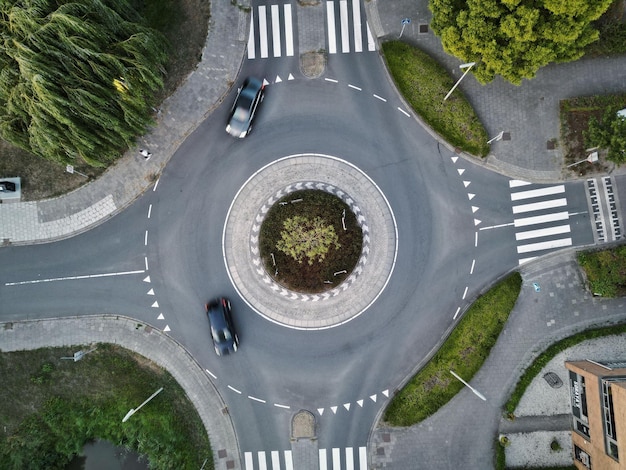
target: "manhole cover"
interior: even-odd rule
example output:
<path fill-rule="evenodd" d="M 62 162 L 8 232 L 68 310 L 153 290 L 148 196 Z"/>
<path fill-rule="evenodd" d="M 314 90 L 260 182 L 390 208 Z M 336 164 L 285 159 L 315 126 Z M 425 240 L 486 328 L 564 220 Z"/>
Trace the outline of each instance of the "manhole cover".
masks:
<path fill-rule="evenodd" d="M 561 387 L 563 384 L 562 380 L 560 378 L 556 373 L 552 372 L 547 372 L 543 377 L 546 381 L 551 387 L 556 389 Z"/>

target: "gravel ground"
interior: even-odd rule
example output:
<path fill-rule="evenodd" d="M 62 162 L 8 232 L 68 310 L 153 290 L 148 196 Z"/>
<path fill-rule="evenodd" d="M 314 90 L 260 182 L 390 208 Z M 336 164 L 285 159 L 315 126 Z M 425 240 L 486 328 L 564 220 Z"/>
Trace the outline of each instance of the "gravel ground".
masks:
<path fill-rule="evenodd" d="M 527 469 L 541 467 L 552 467 L 567 466 L 572 464 L 572 447 L 570 431 L 538 431 L 540 432 L 508 434 L 506 435 L 509 439 L 509 444 L 505 451 L 507 468 L 523 468 Z M 555 451 L 551 450 L 551 443 L 555 438 L 560 446 L 560 450 Z"/>

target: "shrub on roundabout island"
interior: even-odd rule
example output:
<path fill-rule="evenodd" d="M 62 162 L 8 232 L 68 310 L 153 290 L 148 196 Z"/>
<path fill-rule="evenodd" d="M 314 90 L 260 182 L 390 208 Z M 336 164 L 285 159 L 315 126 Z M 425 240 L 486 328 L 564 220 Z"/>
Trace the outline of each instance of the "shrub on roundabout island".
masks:
<path fill-rule="evenodd" d="M 328 192 L 317 190 L 305 190 L 291 193 L 275 203 L 268 212 L 261 226 L 259 240 L 261 257 L 267 274 L 284 287 L 295 291 L 307 293 L 324 292 L 337 286 L 349 276 L 360 259 L 363 241 L 361 228 L 349 206 L 338 197 Z"/>

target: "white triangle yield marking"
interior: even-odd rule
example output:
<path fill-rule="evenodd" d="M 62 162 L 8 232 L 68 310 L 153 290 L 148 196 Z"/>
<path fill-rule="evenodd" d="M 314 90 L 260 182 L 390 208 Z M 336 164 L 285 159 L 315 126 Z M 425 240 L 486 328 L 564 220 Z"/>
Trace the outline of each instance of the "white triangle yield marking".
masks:
<path fill-rule="evenodd" d="M 345 403 L 343 406 L 345 407 L 347 411 L 349 411 L 351 404 L 349 403 Z"/>
<path fill-rule="evenodd" d="M 375 394 L 373 396 L 372 394 L 369 398 L 373 401 L 376 402 L 377 398 L 377 395 Z"/>
<path fill-rule="evenodd" d="M 163 331 L 166 332 L 167 332 L 171 331 L 169 325 L 166 325 Z"/>
<path fill-rule="evenodd" d="M 457 169 L 457 170 L 460 176 L 461 175 L 465 172 L 465 169 Z"/>
<path fill-rule="evenodd" d="M 154 308 L 158 308 L 159 306 L 157 301 L 155 301 L 152 305 L 151 307 Z"/>
<path fill-rule="evenodd" d="M 474 219 L 474 222 L 475 226 L 479 225 L 481 222 L 482 221 L 478 219 Z"/>
<path fill-rule="evenodd" d="M 282 80 L 277 74 L 276 80 L 275 78 L 275 83 L 281 83 L 282 81 Z"/>
<path fill-rule="evenodd" d="M 164 320 L 164 316 L 161 312 L 157 318 L 159 320 Z"/>
<path fill-rule="evenodd" d="M 363 400 L 361 399 L 359 400 L 357 400 L 357 404 L 361 407 L 363 407 Z"/>
<path fill-rule="evenodd" d="M 471 200 L 475 197 L 475 194 L 472 193 L 468 193 L 468 197 L 470 201 Z"/>
<path fill-rule="evenodd" d="M 154 296 L 155 294 L 153 289 L 150 289 L 147 293 L 147 295 L 151 295 Z"/>
<path fill-rule="evenodd" d="M 264 77 L 263 82 L 263 84 L 266 86 L 270 84 Z"/>
<path fill-rule="evenodd" d="M 324 408 L 318 408 L 317 410 L 320 416 L 322 416 L 324 411 Z"/>
<path fill-rule="evenodd" d="M 384 396 L 388 398 L 389 396 L 389 390 L 387 389 L 385 390 L 383 390 L 382 393 Z"/>
<path fill-rule="evenodd" d="M 479 208 L 475 206 L 472 206 L 472 212 L 475 213 Z"/>
<path fill-rule="evenodd" d="M 455 163 L 456 163 L 458 159 L 458 157 L 456 156 L 455 156 L 451 157 L 451 158 L 454 164 Z"/>
<path fill-rule="evenodd" d="M 337 408 L 337 406 L 332 406 L 330 407 L 332 412 L 334 413 L 332 414 L 336 414 Z"/>
<path fill-rule="evenodd" d="M 289 72 L 288 80 L 294 80 L 294 76 L 290 73 Z"/>
<path fill-rule="evenodd" d="M 144 282 L 150 283 L 151 282 L 150 277 L 151 276 L 147 276 L 147 277 L 143 279 L 143 283 Z"/>
<path fill-rule="evenodd" d="M 463 181 L 464 187 L 468 188 L 467 187 L 472 183 L 469 181 Z"/>

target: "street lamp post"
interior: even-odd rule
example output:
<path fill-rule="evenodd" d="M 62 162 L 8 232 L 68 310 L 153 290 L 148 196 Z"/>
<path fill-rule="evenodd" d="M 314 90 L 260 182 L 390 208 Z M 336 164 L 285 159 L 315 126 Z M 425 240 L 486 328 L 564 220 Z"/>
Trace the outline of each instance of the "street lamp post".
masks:
<path fill-rule="evenodd" d="M 460 381 L 466 386 L 477 396 L 484 401 L 486 401 L 486 397 L 470 385 L 464 380 L 454 372 L 450 369 L 450 373 L 456 378 Z"/>
<path fill-rule="evenodd" d="M 122 422 L 126 422 L 129 418 L 157 395 L 163 390 L 163 387 L 161 387 L 139 406 L 138 408 L 134 409 L 131 408 L 127 414 L 125 416 L 122 421 Z"/>
<path fill-rule="evenodd" d="M 475 62 L 471 62 L 469 63 L 459 64 L 459 68 L 466 69 L 463 74 L 457 81 L 444 98 L 444 102 L 448 98 L 460 83 L 465 76 L 469 71 L 475 64 Z"/>

